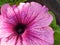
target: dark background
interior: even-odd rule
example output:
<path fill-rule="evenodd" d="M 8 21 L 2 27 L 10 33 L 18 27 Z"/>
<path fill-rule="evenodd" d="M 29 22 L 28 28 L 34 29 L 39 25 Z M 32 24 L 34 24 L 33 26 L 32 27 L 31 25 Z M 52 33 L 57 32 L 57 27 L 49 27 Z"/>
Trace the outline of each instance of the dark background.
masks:
<path fill-rule="evenodd" d="M 54 13 L 56 17 L 57 24 L 60 25 L 60 3 L 56 0 L 27 0 L 27 2 L 29 2 L 34 1 L 39 3 L 43 5 L 46 5 L 53 13 L 54 11 Z"/>

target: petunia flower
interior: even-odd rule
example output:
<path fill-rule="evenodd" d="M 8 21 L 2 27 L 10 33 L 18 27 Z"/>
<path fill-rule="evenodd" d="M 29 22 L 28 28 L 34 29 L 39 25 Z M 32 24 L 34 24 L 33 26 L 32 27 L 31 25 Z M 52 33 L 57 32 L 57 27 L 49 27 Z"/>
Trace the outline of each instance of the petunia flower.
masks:
<path fill-rule="evenodd" d="M 34 2 L 29 2 L 31 3 L 25 2 L 27 3 L 21 3 L 17 6 L 15 5 L 11 6 L 8 4 L 4 4 L 1 8 L 0 23 L 0 45 L 53 45 L 54 43 L 54 33 L 53 29 L 49 26 L 51 23 L 53 19 L 53 16 L 52 18 L 51 14 L 48 13 L 48 8 L 46 6 L 42 6 L 41 4 Z"/>

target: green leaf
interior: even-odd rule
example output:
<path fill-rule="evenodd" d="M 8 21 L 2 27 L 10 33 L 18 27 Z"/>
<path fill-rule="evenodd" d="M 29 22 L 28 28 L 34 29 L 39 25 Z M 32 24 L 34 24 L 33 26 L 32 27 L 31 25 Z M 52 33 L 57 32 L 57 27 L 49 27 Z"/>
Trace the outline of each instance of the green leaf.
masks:
<path fill-rule="evenodd" d="M 15 4 L 19 4 L 20 2 L 24 2 L 28 0 L 0 0 L 0 6 L 1 6 L 6 3 Z"/>
<path fill-rule="evenodd" d="M 55 41 L 54 45 L 60 45 L 60 41 L 56 40 Z"/>
<path fill-rule="evenodd" d="M 56 28 L 56 20 L 55 16 L 53 12 L 49 11 L 49 13 L 53 16 L 53 20 L 50 26 L 54 29 Z"/>
<path fill-rule="evenodd" d="M 60 45 L 60 26 L 57 25 L 55 31 L 54 36 L 55 40 L 54 45 Z"/>
<path fill-rule="evenodd" d="M 17 5 L 21 2 L 24 2 L 28 0 L 17 0 L 19 1 L 15 2 Z"/>
<path fill-rule="evenodd" d="M 56 24 L 56 20 L 55 16 L 53 12 L 49 11 L 50 15 L 51 13 L 53 17 L 53 20 L 50 26 L 54 29 L 54 45 L 60 45 L 60 26 Z"/>

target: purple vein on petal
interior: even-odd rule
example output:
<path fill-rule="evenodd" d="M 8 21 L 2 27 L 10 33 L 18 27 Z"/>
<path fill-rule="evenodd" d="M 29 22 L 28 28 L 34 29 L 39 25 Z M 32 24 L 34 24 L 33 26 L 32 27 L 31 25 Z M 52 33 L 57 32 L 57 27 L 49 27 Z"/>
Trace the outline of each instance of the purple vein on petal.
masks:
<path fill-rule="evenodd" d="M 28 36 L 28 39 L 30 39 L 33 45 L 37 45 L 38 44 L 29 37 L 31 36 Z"/>
<path fill-rule="evenodd" d="M 14 11 L 16 18 L 17 22 L 19 23 L 18 17 L 14 10 L 14 9 L 12 10 Z"/>
<path fill-rule="evenodd" d="M 13 39 L 11 38 L 15 36 L 15 34 L 11 33 L 13 34 L 11 34 L 7 37 L 5 38 L 7 39 L 6 42 L 7 42 L 11 39 Z"/>
<path fill-rule="evenodd" d="M 18 10 L 18 13 L 19 15 L 17 15 L 18 23 L 22 21 L 19 10 Z M 18 8 L 17 8 L 18 9 Z"/>
<path fill-rule="evenodd" d="M 34 25 L 36 23 L 40 20 L 44 19 L 44 17 L 41 18 L 42 18 L 34 22 L 32 24 L 30 24 L 30 26 Z M 49 19 L 50 15 L 48 15 L 48 18 L 46 20 L 48 20 Z M 38 26 L 38 25 L 35 25 L 34 27 Z M 38 18 L 37 17 L 35 19 Z M 45 21 L 45 20 L 44 20 Z"/>
<path fill-rule="evenodd" d="M 16 38 L 15 45 L 17 45 L 18 37 L 18 35 Z"/>
<path fill-rule="evenodd" d="M 28 24 L 34 21 L 38 16 L 40 12 L 28 23 Z M 32 17 L 30 16 L 28 20 Z M 32 14 L 33 16 L 33 12 L 34 12 L 33 10 Z"/>
<path fill-rule="evenodd" d="M 15 25 L 11 23 L 10 22 L 12 21 L 9 22 L 8 20 L 5 22 L 4 23 L 12 25 Z"/>
<path fill-rule="evenodd" d="M 28 6 L 28 8 L 26 7 L 27 8 L 27 12 L 23 14 L 25 14 L 23 21 L 26 21 L 28 15 L 27 15 L 29 8 L 31 5 L 30 3 Z M 23 8 L 24 12 L 25 10 L 24 9 L 24 5 Z M 27 4 L 26 2 L 25 6 Z"/>
<path fill-rule="evenodd" d="M 22 35 L 19 35 L 21 45 L 23 45 L 23 40 Z"/>
<path fill-rule="evenodd" d="M 29 43 L 34 45 L 32 41 L 34 40 L 32 40 L 28 37 L 27 36 L 26 42 L 28 43 L 29 41 Z"/>
<path fill-rule="evenodd" d="M 48 42 L 39 38 L 40 37 L 37 37 L 31 34 L 28 35 L 34 38 L 45 42 L 51 45 L 53 45 Z"/>
<path fill-rule="evenodd" d="M 4 22 L 6 23 L 14 26 L 15 25 L 9 22 Z"/>

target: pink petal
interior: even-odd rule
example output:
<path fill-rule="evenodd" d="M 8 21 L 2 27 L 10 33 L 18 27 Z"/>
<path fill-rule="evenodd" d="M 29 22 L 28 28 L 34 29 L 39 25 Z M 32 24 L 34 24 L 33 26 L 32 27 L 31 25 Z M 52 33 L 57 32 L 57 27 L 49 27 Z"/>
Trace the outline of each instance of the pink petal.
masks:
<path fill-rule="evenodd" d="M 15 44 L 16 42 L 16 36 L 14 36 L 9 40 L 6 39 L 8 38 L 3 38 L 1 41 L 1 45 L 17 45 Z"/>
<path fill-rule="evenodd" d="M 23 6 L 26 4 L 24 3 L 20 3 L 19 5 L 15 10 L 15 12 L 17 15 L 19 22 L 22 23 L 21 20 L 22 22 L 22 18 L 23 14 L 21 17 L 21 13 Z"/>
<path fill-rule="evenodd" d="M 33 18 L 32 21 L 31 21 L 32 23 L 29 24 L 34 26 L 44 27 L 44 26 L 47 26 L 50 25 L 51 22 L 52 22 L 53 18 L 48 12 L 48 9 L 44 6 L 41 9 L 40 7 L 37 7 L 36 9 L 33 8 L 32 9 L 34 9 L 35 11 L 34 12 L 36 13 L 33 15 L 29 13 L 30 15 L 32 15 L 29 20 L 32 18 Z M 36 5 L 36 3 L 32 2 L 31 5 L 34 5 L 35 4 Z M 38 14 L 37 12 L 39 12 Z M 36 7 L 36 6 L 33 6 Z M 36 17 L 34 18 L 34 17 Z M 38 5 L 37 6 L 38 6 Z M 37 11 L 36 10 L 37 10 Z M 31 11 L 30 11 L 31 12 Z M 35 11 L 36 11 L 36 12 Z M 37 15 L 37 16 L 36 16 Z"/>
<path fill-rule="evenodd" d="M 0 38 L 8 36 L 13 32 L 13 28 L 12 30 L 13 26 L 13 25 L 6 23 L 6 18 L 3 18 L 3 16 L 0 16 Z"/>
<path fill-rule="evenodd" d="M 0 8 L 0 16 L 1 14 L 1 6 Z"/>
<path fill-rule="evenodd" d="M 15 5 L 13 5 L 12 8 L 14 9 L 18 6 Z"/>
<path fill-rule="evenodd" d="M 8 4 L 4 4 L 1 8 L 1 13 L 2 15 L 6 15 L 7 9 L 7 8 L 11 6 Z"/>
<path fill-rule="evenodd" d="M 26 4 L 24 3 L 20 3 L 20 6 L 19 4 L 18 9 L 20 13 L 20 15 L 19 15 L 22 21 L 22 23 L 26 23 L 30 25 L 33 25 L 34 23 L 34 26 L 39 25 L 39 27 L 42 27 L 50 25 L 50 23 L 51 23 L 53 19 L 51 15 L 48 13 L 48 9 L 46 7 L 39 4 L 35 2 L 31 2 L 31 4 L 27 3 Z"/>
<path fill-rule="evenodd" d="M 27 12 L 27 16 L 26 16 L 24 21 L 26 22 L 24 23 L 31 23 L 40 12 L 38 11 L 41 11 L 42 5 L 39 4 L 34 2 L 31 2 L 30 6 L 29 7 Z M 27 8 L 26 7 L 26 9 L 27 9 Z M 38 9 L 37 10 L 37 8 L 38 8 Z"/>
<path fill-rule="evenodd" d="M 11 30 L 13 29 L 0 29 L 0 38 L 7 37 L 12 34 L 15 33 Z"/>
<path fill-rule="evenodd" d="M 16 35 L 12 36 L 14 35 L 10 36 L 9 38 L 5 37 L 7 38 L 2 38 L 1 43 L 1 45 L 22 45 L 22 40 L 20 36 L 14 36 Z"/>
<path fill-rule="evenodd" d="M 19 4 L 18 9 L 20 13 L 21 22 L 24 23 L 25 23 L 25 19 L 27 15 L 28 10 L 30 5 L 29 3 L 20 3 L 20 6 Z"/>
<path fill-rule="evenodd" d="M 49 26 L 51 23 L 53 19 L 53 18 L 50 14 L 46 12 L 45 14 L 44 12 L 43 16 L 40 15 L 36 18 L 35 18 L 34 22 L 33 20 L 31 24 L 29 25 L 33 27 L 34 27 L 38 26 L 37 27 L 41 28 L 42 27 Z"/>
<path fill-rule="evenodd" d="M 38 12 L 41 8 L 42 6 L 36 3 L 35 4 L 25 3 L 27 4 L 22 3 L 22 4 L 18 6 L 19 11 L 20 9 L 20 14 L 22 19 L 22 23 L 29 23 L 33 18 L 34 20 L 34 16 L 35 18 L 39 12 Z M 36 8 L 40 7 L 39 9 L 35 10 Z M 23 4 L 24 4 L 24 5 L 23 6 Z M 21 5 L 22 5 L 22 6 L 21 7 Z"/>
<path fill-rule="evenodd" d="M 54 37 L 53 36 L 54 32 L 53 31 L 48 25 L 50 25 L 50 23 L 51 23 L 53 19 L 51 15 L 48 13 L 48 9 L 46 7 L 39 4 L 35 2 L 30 2 L 32 3 L 20 3 L 18 7 L 17 7 L 13 5 L 12 7 L 8 4 L 3 5 L 1 9 L 1 15 L 3 16 L 0 16 L 0 38 L 2 38 L 1 42 L 0 40 L 1 44 L 2 45 L 53 45 L 54 41 Z M 18 22 L 25 24 L 23 23 L 28 24 L 29 27 L 27 28 L 25 32 L 21 35 L 22 37 L 23 38 L 19 37 L 17 39 L 17 34 L 15 37 L 15 34 L 13 30 L 13 27 L 18 23 L 20 23 Z M 12 38 L 9 37 L 10 35 L 11 37 Z M 10 38 L 7 38 L 8 37 Z"/>
<path fill-rule="evenodd" d="M 16 24 L 18 22 L 17 17 L 15 13 L 13 8 L 15 8 L 15 6 L 11 7 L 8 7 L 7 10 L 7 14 L 8 22 L 12 22 L 12 24 Z"/>
<path fill-rule="evenodd" d="M 7 10 L 6 14 L 7 12 L 7 17 L 11 17 L 16 15 L 15 14 L 14 11 L 12 7 L 8 7 Z"/>
<path fill-rule="evenodd" d="M 17 41 L 15 42 L 17 42 L 16 45 L 22 45 L 22 40 L 20 36 L 19 36 Z"/>
<path fill-rule="evenodd" d="M 15 7 L 13 4 L 12 8 L 9 4 L 6 4 L 2 6 L 1 9 L 1 15 L 2 15 L 7 18 L 8 18 L 9 21 L 12 22 L 16 21 L 15 24 L 17 21 L 17 20 L 13 7 Z M 13 21 L 13 20 L 14 20 L 15 21 Z"/>
<path fill-rule="evenodd" d="M 31 37 L 29 37 L 23 40 L 24 43 L 23 43 L 23 45 L 52 45 L 44 41 L 41 41 L 42 40 L 36 39 L 36 38 L 31 38 Z M 52 44 L 53 45 L 53 44 Z"/>
<path fill-rule="evenodd" d="M 10 16 L 14 16 L 15 14 L 12 7 L 8 4 L 4 4 L 1 8 L 1 14 L 3 15 L 7 15 L 9 17 Z"/>
<path fill-rule="evenodd" d="M 7 8 L 8 9 L 6 13 L 7 15 L 6 16 L 1 14 L 0 19 L 0 20 L 4 20 L 2 21 L 0 21 L 1 22 L 5 23 L 9 23 L 10 25 L 13 24 L 11 25 L 16 25 L 16 24 L 18 21 L 15 15 L 13 14 L 16 14 L 12 12 L 12 13 L 8 11 L 13 11 L 12 8 L 10 7 L 12 9 Z"/>
<path fill-rule="evenodd" d="M 53 38 L 54 32 L 50 27 L 46 27 L 38 28 L 39 27 L 36 28 L 32 27 L 28 30 L 27 35 L 26 37 L 23 37 L 23 42 L 24 40 L 26 44 L 27 41 L 27 44 L 33 45 L 31 44 L 38 45 L 53 45 L 54 41 L 54 36 Z M 30 30 L 30 31 L 29 32 L 29 30 Z"/>

